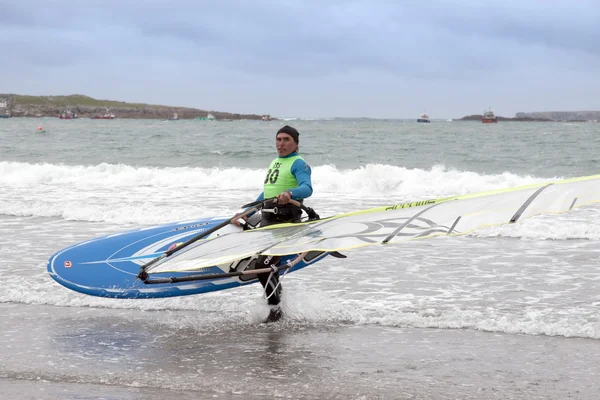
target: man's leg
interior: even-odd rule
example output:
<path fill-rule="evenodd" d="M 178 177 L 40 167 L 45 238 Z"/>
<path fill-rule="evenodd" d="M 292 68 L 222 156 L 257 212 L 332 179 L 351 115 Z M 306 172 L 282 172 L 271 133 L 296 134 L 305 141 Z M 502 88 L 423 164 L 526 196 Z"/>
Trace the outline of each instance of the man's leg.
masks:
<path fill-rule="evenodd" d="M 264 288 L 268 303 L 272 307 L 268 317 L 264 322 L 274 322 L 279 320 L 282 316 L 281 308 L 278 306 L 281 300 L 282 286 L 280 280 L 279 272 L 273 273 L 269 272 L 257 275 L 258 278 Z M 262 214 L 261 227 L 284 222 L 299 222 L 302 211 L 299 209 L 294 212 L 287 211 L 288 217 L 277 220 L 268 214 L 263 212 Z M 260 256 L 256 262 L 255 269 L 264 268 L 269 268 L 271 265 L 278 266 L 281 259 L 281 256 Z"/>
<path fill-rule="evenodd" d="M 268 272 L 266 273 L 258 274 L 257 276 L 262 285 L 265 290 L 266 297 L 269 305 L 278 305 L 281 300 L 282 287 L 279 278 L 279 272 L 273 273 Z M 280 256 L 261 256 L 257 259 L 255 269 L 269 268 L 271 265 L 278 266 L 281 258 Z M 272 279 L 268 279 L 270 275 Z"/>
<path fill-rule="evenodd" d="M 274 273 L 266 272 L 268 273 L 258 274 L 257 276 L 265 291 L 265 294 L 268 300 L 268 304 L 274 306 L 279 304 L 281 300 L 280 296 L 282 291 L 281 284 L 279 280 L 279 273 Z M 281 257 L 277 256 L 258 256 L 254 269 L 269 268 L 271 265 L 278 266 Z M 267 213 L 263 212 L 260 226 L 263 227 L 278 223 L 274 217 Z M 273 207 L 275 204 L 267 204 L 267 207 Z M 268 279 L 270 275 L 272 279 Z"/>
<path fill-rule="evenodd" d="M 263 322 L 267 323 L 279 321 L 283 315 L 279 304 L 281 300 L 281 296 L 282 288 L 278 272 L 271 274 L 271 272 L 259 274 L 257 276 L 264 289 L 268 304 L 271 308 L 268 316 Z M 255 268 L 267 268 L 273 265 L 278 266 L 281 257 L 277 256 L 260 256 L 257 260 Z"/>

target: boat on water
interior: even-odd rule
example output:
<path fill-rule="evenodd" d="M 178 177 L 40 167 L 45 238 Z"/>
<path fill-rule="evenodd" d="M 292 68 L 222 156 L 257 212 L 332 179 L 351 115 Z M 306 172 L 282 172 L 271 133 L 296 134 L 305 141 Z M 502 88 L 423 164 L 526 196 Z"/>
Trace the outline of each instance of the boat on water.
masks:
<path fill-rule="evenodd" d="M 216 120 L 216 117 L 213 115 L 209 113 L 208 113 L 206 117 L 195 117 L 194 120 L 208 120 L 212 121 Z"/>
<path fill-rule="evenodd" d="M 177 113 L 173 113 L 169 118 L 168 116 L 168 120 L 172 121 L 177 120 L 179 120 L 178 114 Z"/>
<path fill-rule="evenodd" d="M 73 119 L 77 119 L 78 117 L 76 113 L 72 113 L 71 111 L 62 111 L 58 116 L 59 119 L 69 119 L 67 120 Z"/>
<path fill-rule="evenodd" d="M 105 114 L 101 115 L 96 115 L 91 119 L 114 119 L 115 117 L 115 115 L 109 112 L 109 110 L 107 107 Z"/>
<path fill-rule="evenodd" d="M 422 123 L 430 123 L 430 121 L 429 117 L 426 113 L 422 113 L 418 119 L 417 118 L 417 122 Z"/>
<path fill-rule="evenodd" d="M 264 115 L 262 115 L 262 121 L 271 121 L 272 119 L 272 117 L 270 115 L 266 114 Z"/>
<path fill-rule="evenodd" d="M 5 112 L 0 113 L 0 118 L 10 118 L 11 116 L 9 112 L 8 105 L 9 107 L 8 100 L 2 99 L 0 99 L 0 112 L 3 111 Z"/>
<path fill-rule="evenodd" d="M 99 115 L 95 115 L 97 116 L 92 117 L 92 119 L 114 119 L 115 117 L 115 115 L 113 114 L 108 114 L 108 113 L 101 116 Z"/>
<path fill-rule="evenodd" d="M 491 109 L 489 109 L 483 113 L 482 122 L 483 123 L 497 123 L 497 117 L 496 117 Z"/>

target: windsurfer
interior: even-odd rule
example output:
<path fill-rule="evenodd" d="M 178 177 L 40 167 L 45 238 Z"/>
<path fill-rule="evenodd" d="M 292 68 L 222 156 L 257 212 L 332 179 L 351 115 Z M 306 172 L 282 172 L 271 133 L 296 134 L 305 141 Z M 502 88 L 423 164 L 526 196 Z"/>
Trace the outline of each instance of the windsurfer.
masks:
<path fill-rule="evenodd" d="M 311 169 L 304 159 L 298 155 L 299 147 L 299 132 L 293 127 L 286 125 L 277 131 L 276 138 L 276 149 L 279 156 L 271 162 L 264 183 L 264 191 L 258 196 L 257 201 L 273 198 L 264 205 L 260 226 L 262 227 L 279 223 L 300 222 L 302 212 L 301 208 L 289 203 L 291 199 L 301 202 L 312 195 Z M 264 273 L 257 276 L 264 288 L 268 303 L 272 307 L 266 322 L 273 322 L 279 320 L 282 316 L 280 305 L 282 288 L 278 273 Z M 260 256 L 256 262 L 256 268 L 267 268 L 272 265 L 277 266 L 282 258 L 277 256 Z M 239 225 L 238 219 L 234 218 L 232 223 Z M 275 210 L 275 204 L 277 213 L 268 210 Z"/>

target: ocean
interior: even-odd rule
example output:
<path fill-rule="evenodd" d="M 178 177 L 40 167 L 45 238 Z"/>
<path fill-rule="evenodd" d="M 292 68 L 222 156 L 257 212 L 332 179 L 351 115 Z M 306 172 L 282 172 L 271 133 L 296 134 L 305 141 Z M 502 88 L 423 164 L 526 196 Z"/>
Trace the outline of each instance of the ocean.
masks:
<path fill-rule="evenodd" d="M 513 225 L 485 228 L 461 237 L 446 237 L 344 252 L 348 259 L 329 258 L 285 277 L 283 297 L 284 321 L 262 325 L 268 310 L 258 285 L 187 297 L 145 300 L 119 300 L 85 296 L 60 286 L 45 272 L 48 258 L 62 248 L 93 237 L 161 223 L 210 216 L 231 216 L 259 195 L 267 166 L 275 156 L 275 131 L 285 123 L 300 130 L 300 152 L 312 169 L 314 195 L 305 202 L 323 216 L 379 206 L 512 187 L 533 183 L 600 173 L 600 123 L 553 123 L 432 121 L 431 125 L 402 120 L 342 119 L 267 121 L 60 120 L 56 118 L 0 118 L 0 338 L 0 399 L 273 399 L 596 399 L 600 394 L 600 266 L 600 204 L 557 215 L 538 216 Z"/>

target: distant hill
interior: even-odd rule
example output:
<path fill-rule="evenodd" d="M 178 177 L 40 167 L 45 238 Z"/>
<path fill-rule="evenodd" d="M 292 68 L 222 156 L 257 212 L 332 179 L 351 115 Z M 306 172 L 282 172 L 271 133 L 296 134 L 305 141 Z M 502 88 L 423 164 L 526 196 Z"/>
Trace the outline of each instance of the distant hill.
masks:
<path fill-rule="evenodd" d="M 14 117 L 55 117 L 64 112 L 70 112 L 80 117 L 92 117 L 110 112 L 117 118 L 152 119 L 166 119 L 176 113 L 179 119 L 190 119 L 207 117 L 210 112 L 216 119 L 247 119 L 258 120 L 262 119 L 262 115 L 233 113 L 184 107 L 157 105 L 151 105 L 143 103 L 130 103 L 111 100 L 100 100 L 78 94 L 63 96 L 30 96 L 14 94 L 0 94 L 0 114 L 7 112 Z"/>

